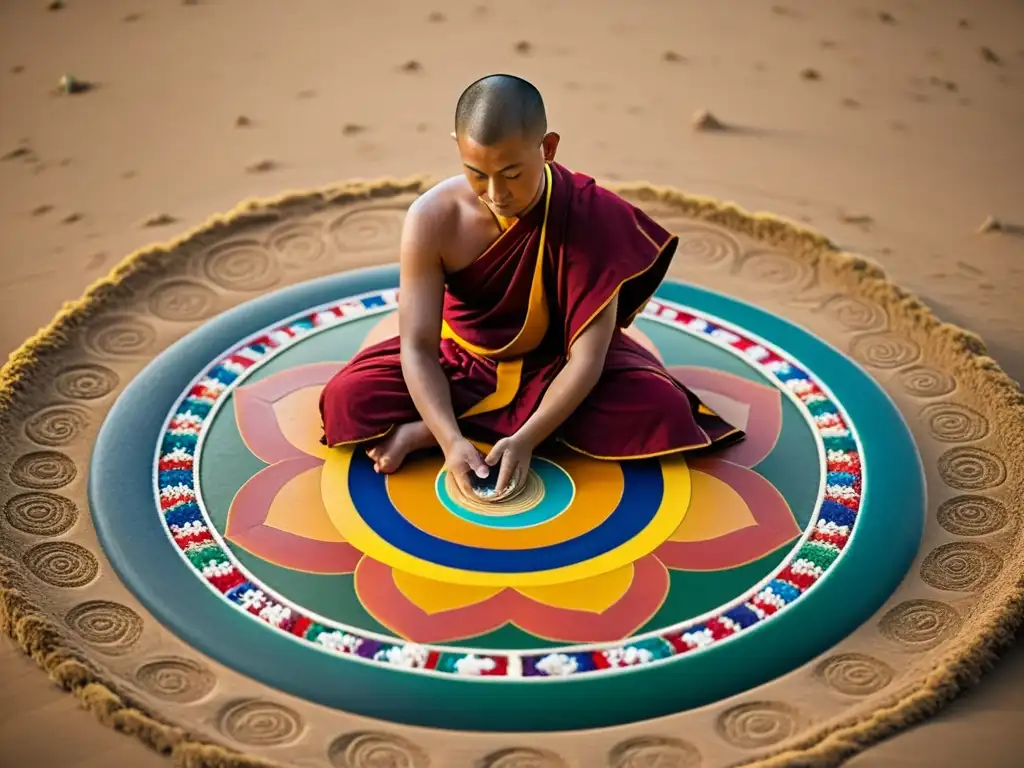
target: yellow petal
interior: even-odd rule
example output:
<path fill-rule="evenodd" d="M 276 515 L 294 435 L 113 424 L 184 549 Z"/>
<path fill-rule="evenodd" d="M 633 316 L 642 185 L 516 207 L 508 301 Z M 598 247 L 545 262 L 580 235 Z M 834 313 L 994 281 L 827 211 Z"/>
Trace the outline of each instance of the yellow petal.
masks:
<path fill-rule="evenodd" d="M 323 387 L 318 385 L 297 390 L 277 401 L 272 406 L 281 432 L 287 441 L 305 453 L 325 459 L 329 449 L 321 443 L 322 429 L 319 414 L 319 399 Z"/>
<path fill-rule="evenodd" d="M 600 614 L 619 601 L 628 590 L 633 580 L 634 566 L 630 564 L 604 574 L 577 581 L 537 587 L 517 588 L 520 593 L 537 602 L 557 608 L 585 611 Z"/>
<path fill-rule="evenodd" d="M 746 528 L 757 524 L 747 504 L 738 492 L 726 483 L 718 478 L 691 468 L 691 502 L 683 521 L 673 534 L 669 537 L 669 541 L 690 542 L 711 540 L 740 529 Z"/>
<path fill-rule="evenodd" d="M 331 522 L 323 503 L 321 493 L 321 482 L 322 466 L 317 466 L 298 475 L 287 482 L 280 490 L 271 502 L 264 524 L 282 531 L 312 540 L 336 543 L 346 541 Z"/>
<path fill-rule="evenodd" d="M 486 587 L 445 583 L 393 569 L 392 573 L 395 584 L 405 597 L 428 614 L 433 614 L 456 609 L 479 603 L 503 591 L 503 587 Z"/>

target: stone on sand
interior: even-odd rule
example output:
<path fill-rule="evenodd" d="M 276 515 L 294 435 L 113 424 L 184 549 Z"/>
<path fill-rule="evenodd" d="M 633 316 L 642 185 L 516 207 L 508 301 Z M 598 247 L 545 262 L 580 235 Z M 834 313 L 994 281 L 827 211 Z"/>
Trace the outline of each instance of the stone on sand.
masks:
<path fill-rule="evenodd" d="M 143 220 L 140 224 L 141 227 L 146 228 L 156 227 L 169 225 L 174 223 L 178 220 L 169 214 L 163 213 L 150 216 Z"/>
<path fill-rule="evenodd" d="M 1006 225 L 994 216 L 988 215 L 977 230 L 978 234 L 983 234 L 995 232 L 1002 232 L 1007 229 Z"/>
<path fill-rule="evenodd" d="M 980 50 L 981 55 L 984 61 L 996 65 L 1002 65 L 1002 59 L 997 53 L 987 46 L 983 46 Z"/>
<path fill-rule="evenodd" d="M 246 173 L 264 173 L 272 171 L 278 168 L 279 164 L 275 161 L 271 159 L 263 159 L 250 164 L 246 168 Z"/>
<path fill-rule="evenodd" d="M 692 127 L 696 131 L 703 132 L 724 131 L 728 126 L 706 109 L 700 109 L 694 115 L 691 120 Z"/>
<path fill-rule="evenodd" d="M 67 73 L 62 75 L 58 83 L 58 89 L 60 93 L 71 95 L 83 93 L 89 91 L 94 87 L 92 83 L 79 79 L 72 75 Z"/>

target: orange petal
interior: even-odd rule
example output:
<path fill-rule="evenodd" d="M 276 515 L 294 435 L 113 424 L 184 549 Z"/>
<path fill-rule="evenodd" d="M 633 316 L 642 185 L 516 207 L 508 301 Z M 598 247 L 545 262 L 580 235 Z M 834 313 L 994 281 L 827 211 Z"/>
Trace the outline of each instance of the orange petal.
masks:
<path fill-rule="evenodd" d="M 738 492 L 717 477 L 691 469 L 691 502 L 682 523 L 670 537 L 668 541 L 693 542 L 713 540 L 734 531 L 757 525 L 753 514 Z"/>
<path fill-rule="evenodd" d="M 322 434 L 318 403 L 319 391 L 342 367 L 345 363 L 335 362 L 299 366 L 282 371 L 252 384 L 239 387 L 232 395 L 236 421 L 241 437 L 251 452 L 266 463 L 271 464 L 285 459 L 312 456 L 323 458 L 326 449 L 318 442 Z"/>
<path fill-rule="evenodd" d="M 376 344 L 399 335 L 398 312 L 392 311 L 387 314 L 370 329 L 359 348 L 360 352 L 365 349 Z"/>
<path fill-rule="evenodd" d="M 406 598 L 429 615 L 461 608 L 483 602 L 502 591 L 503 587 L 485 587 L 470 585 L 447 584 L 416 575 L 393 569 L 392 576 L 395 584 Z"/>
<path fill-rule="evenodd" d="M 272 404 L 278 427 L 284 437 L 289 443 L 305 453 L 324 459 L 329 449 L 319 441 L 323 433 L 319 412 L 319 399 L 324 385 L 318 384 L 294 391 Z"/>
<path fill-rule="evenodd" d="M 682 523 L 676 531 L 654 554 L 672 569 L 699 571 L 722 570 L 737 567 L 761 558 L 798 538 L 802 531 L 784 497 L 769 481 L 754 471 L 719 459 L 693 459 L 690 463 L 693 486 L 690 506 Z"/>
<path fill-rule="evenodd" d="M 323 503 L 321 493 L 321 478 L 323 466 L 319 465 L 292 478 L 281 488 L 271 502 L 264 524 L 281 531 L 315 541 L 334 542 L 341 542 L 345 540 L 331 522 Z"/>
<path fill-rule="evenodd" d="M 583 611 L 599 614 L 605 611 L 621 599 L 629 589 L 633 581 L 634 566 L 630 564 L 604 574 L 577 581 L 551 585 L 517 589 L 522 595 L 535 601 L 556 608 Z"/>
<path fill-rule="evenodd" d="M 624 333 L 654 355 L 658 361 L 664 364 L 664 360 L 659 350 L 652 340 L 634 324 L 625 329 Z"/>
<path fill-rule="evenodd" d="M 331 525 L 320 494 L 321 461 L 312 456 L 278 462 L 262 470 L 248 480 L 236 494 L 229 509 L 224 535 L 231 543 L 264 560 L 289 569 L 320 574 L 345 574 L 353 571 L 362 554 L 344 540 Z"/>

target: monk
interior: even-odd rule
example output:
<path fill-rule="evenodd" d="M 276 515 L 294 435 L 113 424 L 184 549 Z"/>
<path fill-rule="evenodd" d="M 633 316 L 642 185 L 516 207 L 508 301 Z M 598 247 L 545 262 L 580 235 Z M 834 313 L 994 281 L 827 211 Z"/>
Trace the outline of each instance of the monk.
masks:
<path fill-rule="evenodd" d="M 626 460 L 706 448 L 742 439 L 743 433 L 720 418 L 671 376 L 653 354 L 623 332 L 647 303 L 666 274 L 678 240 L 624 199 L 554 162 L 560 136 L 548 130 L 544 103 L 536 87 L 518 77 L 494 74 L 470 84 L 457 103 L 454 132 L 464 172 L 440 183 L 413 202 L 405 221 L 400 245 L 399 336 L 361 350 L 324 388 L 319 402 L 327 446 L 364 443 L 378 473 L 395 473 L 409 453 L 438 445 L 462 493 L 472 493 L 473 475 L 484 479 L 497 466 L 497 494 L 523 483 L 535 448 L 552 439 L 595 459 Z M 485 457 L 470 440 L 494 445 Z"/>

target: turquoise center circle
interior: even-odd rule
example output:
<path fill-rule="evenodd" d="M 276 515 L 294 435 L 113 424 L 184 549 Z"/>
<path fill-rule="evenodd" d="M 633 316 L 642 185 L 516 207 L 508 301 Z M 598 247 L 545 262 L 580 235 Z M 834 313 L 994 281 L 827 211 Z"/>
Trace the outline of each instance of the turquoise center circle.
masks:
<path fill-rule="evenodd" d="M 556 464 L 546 459 L 534 457 L 531 463 L 531 469 L 539 476 L 544 488 L 544 496 L 538 505 L 528 510 L 508 516 L 490 516 L 476 513 L 458 504 L 449 494 L 445 486 L 446 469 L 439 473 L 435 485 L 435 490 L 442 505 L 451 513 L 469 522 L 490 528 L 509 529 L 527 528 L 549 522 L 563 513 L 572 503 L 575 493 L 575 486 L 568 473 Z"/>

